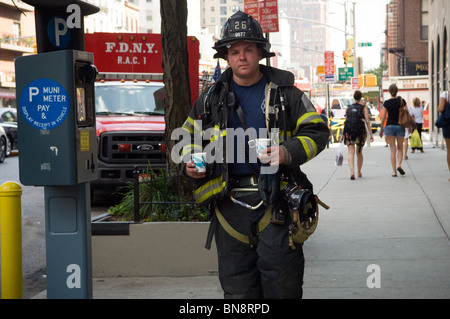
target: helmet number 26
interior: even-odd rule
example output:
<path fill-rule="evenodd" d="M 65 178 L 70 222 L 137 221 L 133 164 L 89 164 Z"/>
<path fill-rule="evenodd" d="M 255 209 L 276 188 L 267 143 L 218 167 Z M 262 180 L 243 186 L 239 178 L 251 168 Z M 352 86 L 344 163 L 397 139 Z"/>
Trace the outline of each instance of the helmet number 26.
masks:
<path fill-rule="evenodd" d="M 246 22 L 248 21 L 235 21 L 235 25 L 234 26 L 235 30 L 245 30 L 247 29 Z"/>

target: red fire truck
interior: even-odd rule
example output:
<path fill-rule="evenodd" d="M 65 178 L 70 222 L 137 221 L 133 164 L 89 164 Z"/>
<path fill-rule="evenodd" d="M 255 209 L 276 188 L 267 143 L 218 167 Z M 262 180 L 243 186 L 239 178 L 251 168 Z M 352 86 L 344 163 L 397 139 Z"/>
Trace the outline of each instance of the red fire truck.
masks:
<path fill-rule="evenodd" d="M 96 123 L 97 127 L 98 149 L 98 180 L 91 182 L 91 189 L 106 188 L 122 186 L 132 179 L 135 165 L 142 171 L 150 166 L 154 168 L 165 168 L 165 154 L 164 133 L 165 129 L 164 114 L 164 93 L 161 38 L 161 34 L 127 33 L 94 33 L 85 35 L 85 51 L 94 53 L 94 62 L 99 72 L 98 81 L 95 86 Z M 188 37 L 187 41 L 188 45 L 191 103 L 195 101 L 199 94 L 199 41 L 194 37 Z"/>

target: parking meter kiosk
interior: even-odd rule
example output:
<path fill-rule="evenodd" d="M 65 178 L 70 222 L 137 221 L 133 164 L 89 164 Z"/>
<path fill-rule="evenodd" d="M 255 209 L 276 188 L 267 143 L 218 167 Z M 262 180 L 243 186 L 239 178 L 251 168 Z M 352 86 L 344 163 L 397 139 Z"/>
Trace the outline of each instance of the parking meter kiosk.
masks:
<path fill-rule="evenodd" d="M 19 150 L 20 154 L 19 159 L 20 179 L 23 185 L 46 186 L 74 185 L 96 179 L 97 151 L 95 124 L 94 91 L 94 82 L 96 74 L 92 53 L 73 50 L 63 50 L 23 57 L 16 59 L 16 71 L 18 99 Z"/>
<path fill-rule="evenodd" d="M 38 54 L 17 58 L 15 62 L 16 74 L 16 94 L 18 99 L 19 167 L 20 181 L 25 185 L 44 186 L 45 210 L 47 292 L 47 299 L 71 299 L 92 298 L 92 278 L 90 192 L 90 181 L 97 178 L 97 150 L 94 103 L 94 83 L 96 75 L 93 54 L 84 51 L 84 15 L 98 12 L 100 8 L 79 0 L 23 0 L 27 3 L 35 7 L 36 30 Z"/>

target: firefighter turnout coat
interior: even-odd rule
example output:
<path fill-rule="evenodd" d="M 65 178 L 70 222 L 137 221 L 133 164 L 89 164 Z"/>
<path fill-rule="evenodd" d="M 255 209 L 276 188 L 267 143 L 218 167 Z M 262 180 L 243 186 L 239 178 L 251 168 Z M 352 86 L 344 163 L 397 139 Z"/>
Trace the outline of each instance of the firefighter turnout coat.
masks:
<path fill-rule="evenodd" d="M 305 188 L 312 188 L 305 175 L 300 171 L 300 166 L 317 156 L 327 145 L 329 134 L 328 127 L 305 94 L 294 85 L 294 78 L 293 73 L 264 65 L 260 65 L 260 70 L 268 80 L 269 84 L 266 87 L 266 103 L 273 103 L 265 110 L 273 110 L 275 121 L 275 125 L 279 130 L 279 144 L 284 146 L 290 154 L 291 160 L 289 166 L 282 168 L 289 170 L 295 178 L 297 184 Z M 228 113 L 227 98 L 232 77 L 232 71 L 229 67 L 213 85 L 198 98 L 182 128 L 190 137 L 189 141 L 184 141 L 181 151 L 182 164 L 183 172 L 192 152 L 206 152 L 215 158 L 207 161 L 206 177 L 195 181 L 194 197 L 197 203 L 206 205 L 223 197 L 227 192 L 229 179 L 225 152 Z M 276 109 L 282 94 L 286 101 L 287 116 L 281 116 L 281 112 Z M 271 131 L 271 121 L 266 120 L 267 132 Z"/>

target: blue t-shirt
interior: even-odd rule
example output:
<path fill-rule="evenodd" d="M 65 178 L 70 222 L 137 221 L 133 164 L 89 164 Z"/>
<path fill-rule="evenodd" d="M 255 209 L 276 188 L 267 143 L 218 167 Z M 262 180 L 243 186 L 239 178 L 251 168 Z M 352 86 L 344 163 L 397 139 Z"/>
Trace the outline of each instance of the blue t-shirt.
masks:
<path fill-rule="evenodd" d="M 265 88 L 268 82 L 267 78 L 263 76 L 258 82 L 250 86 L 241 86 L 237 84 L 232 80 L 232 86 L 238 102 L 240 104 L 249 128 L 253 128 L 247 132 L 257 132 L 255 138 L 259 136 L 260 132 L 259 128 L 266 129 L 265 122 Z M 257 172 L 259 170 L 254 149 L 249 150 L 248 141 L 249 139 L 248 134 L 237 136 L 239 130 L 234 133 L 234 149 L 233 154 L 226 153 L 229 165 L 229 174 L 232 176 L 245 176 L 254 174 L 245 162 L 244 151 L 244 147 L 248 155 L 251 163 Z M 242 124 L 236 112 L 229 109 L 228 122 L 227 128 L 243 128 Z M 245 145 L 242 145 L 244 136 L 245 138 Z M 229 140 L 227 140 L 227 145 L 231 145 Z"/>

